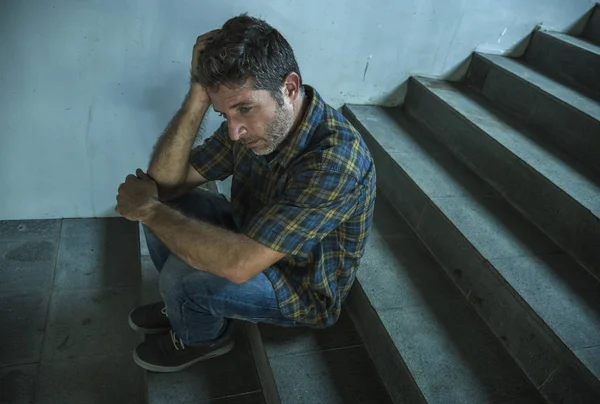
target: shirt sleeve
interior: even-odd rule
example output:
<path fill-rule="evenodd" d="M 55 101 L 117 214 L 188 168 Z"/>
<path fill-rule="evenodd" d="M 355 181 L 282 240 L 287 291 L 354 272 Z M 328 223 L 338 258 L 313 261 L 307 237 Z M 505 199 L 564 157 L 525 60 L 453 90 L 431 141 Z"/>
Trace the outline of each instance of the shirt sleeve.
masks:
<path fill-rule="evenodd" d="M 223 180 L 233 173 L 234 160 L 233 155 L 233 145 L 228 135 L 227 121 L 222 124 L 213 135 L 205 140 L 203 144 L 193 149 L 190 155 L 190 163 L 199 174 L 209 181 L 219 180 Z"/>
<path fill-rule="evenodd" d="M 328 234 L 353 215 L 358 203 L 360 190 L 356 179 L 349 174 L 337 171 L 319 170 L 308 170 L 295 175 L 289 180 L 283 196 L 278 200 L 263 208 L 252 218 L 245 231 L 246 235 L 264 245 L 282 253 L 306 257 L 314 246 Z"/>

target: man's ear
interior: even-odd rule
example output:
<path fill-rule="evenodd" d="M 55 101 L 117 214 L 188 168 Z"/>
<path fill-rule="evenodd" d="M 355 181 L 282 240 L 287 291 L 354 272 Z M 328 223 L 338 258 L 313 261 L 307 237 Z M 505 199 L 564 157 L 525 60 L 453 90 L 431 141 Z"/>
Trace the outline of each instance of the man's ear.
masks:
<path fill-rule="evenodd" d="M 292 102 L 296 100 L 300 93 L 301 81 L 299 76 L 296 72 L 291 72 L 285 77 L 284 82 L 284 95 L 292 101 Z"/>

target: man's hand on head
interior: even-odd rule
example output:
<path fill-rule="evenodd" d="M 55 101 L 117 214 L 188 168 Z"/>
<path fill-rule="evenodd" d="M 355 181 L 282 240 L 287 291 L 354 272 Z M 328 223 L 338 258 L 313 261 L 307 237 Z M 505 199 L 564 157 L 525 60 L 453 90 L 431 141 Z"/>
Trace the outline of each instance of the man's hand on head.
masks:
<path fill-rule="evenodd" d="M 198 99 L 199 101 L 210 104 L 211 102 L 207 92 L 198 81 L 197 76 L 199 60 L 202 58 L 204 49 L 208 43 L 212 42 L 215 36 L 220 30 L 216 29 L 217 30 L 210 31 L 198 37 L 193 48 L 191 64 L 191 90 Z"/>
<path fill-rule="evenodd" d="M 126 177 L 125 182 L 118 187 L 117 204 L 115 210 L 128 220 L 144 222 L 152 213 L 154 207 L 160 204 L 158 194 L 157 186 L 154 180 L 140 169 L 138 168 L 135 175 L 131 174 Z"/>

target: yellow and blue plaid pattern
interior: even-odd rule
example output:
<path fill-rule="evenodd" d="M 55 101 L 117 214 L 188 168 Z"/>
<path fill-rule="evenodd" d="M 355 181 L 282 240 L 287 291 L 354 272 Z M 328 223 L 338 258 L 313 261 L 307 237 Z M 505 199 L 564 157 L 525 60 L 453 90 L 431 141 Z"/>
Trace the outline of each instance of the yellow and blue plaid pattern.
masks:
<path fill-rule="evenodd" d="M 284 142 L 274 156 L 257 156 L 242 143 L 230 141 L 226 122 L 200 146 L 193 150 L 190 160 L 195 169 L 208 180 L 222 180 L 233 174 L 231 193 L 233 215 L 239 230 L 262 244 L 288 255 L 264 272 L 273 284 L 283 314 L 292 320 L 315 327 L 325 327 L 333 324 L 339 316 L 342 302 L 352 286 L 370 229 L 375 199 L 375 168 L 370 154 L 360 135 L 339 112 L 326 104 L 314 89 L 305 85 L 305 92 L 310 104 L 300 125 Z"/>

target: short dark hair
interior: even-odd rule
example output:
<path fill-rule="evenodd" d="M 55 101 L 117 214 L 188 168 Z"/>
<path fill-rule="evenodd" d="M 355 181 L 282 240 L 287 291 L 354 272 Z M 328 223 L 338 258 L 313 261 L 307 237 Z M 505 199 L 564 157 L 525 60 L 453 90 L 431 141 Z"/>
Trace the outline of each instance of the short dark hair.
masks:
<path fill-rule="evenodd" d="M 211 42 L 207 44 L 199 60 L 197 72 L 193 72 L 197 81 L 206 88 L 210 90 L 216 90 L 221 84 L 237 85 L 241 86 L 249 79 L 253 80 L 254 89 L 268 90 L 279 103 L 283 105 L 283 97 L 280 90 L 285 77 L 292 72 L 297 73 L 300 78 L 300 85 L 302 85 L 302 80 L 297 62 L 290 44 L 278 31 L 263 20 L 243 14 L 227 21 Z"/>

